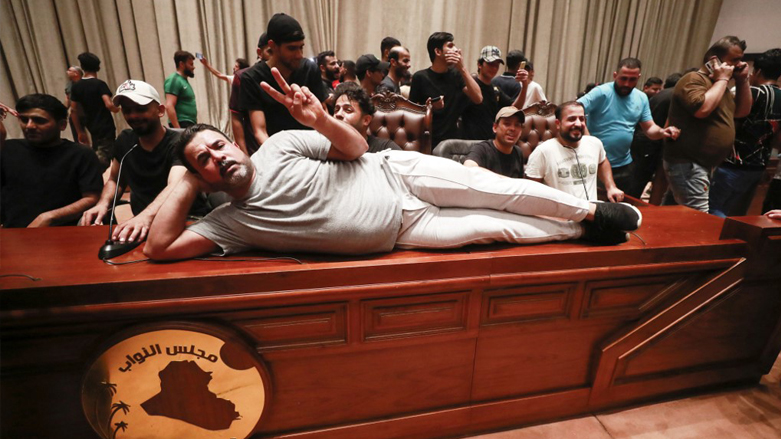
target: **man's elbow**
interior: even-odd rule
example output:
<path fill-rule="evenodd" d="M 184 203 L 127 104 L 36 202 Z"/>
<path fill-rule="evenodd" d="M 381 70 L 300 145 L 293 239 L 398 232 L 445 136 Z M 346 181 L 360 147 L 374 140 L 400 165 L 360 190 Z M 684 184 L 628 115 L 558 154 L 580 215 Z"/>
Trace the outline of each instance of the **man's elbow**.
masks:
<path fill-rule="evenodd" d="M 477 105 L 481 104 L 483 101 L 483 99 L 482 94 L 478 94 L 475 96 L 471 97 L 472 102 Z"/>

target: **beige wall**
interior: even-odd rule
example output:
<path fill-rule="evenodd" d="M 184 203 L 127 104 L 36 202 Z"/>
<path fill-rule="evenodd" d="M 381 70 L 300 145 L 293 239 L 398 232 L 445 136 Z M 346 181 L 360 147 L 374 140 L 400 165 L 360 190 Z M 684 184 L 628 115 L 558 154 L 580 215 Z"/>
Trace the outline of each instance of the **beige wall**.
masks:
<path fill-rule="evenodd" d="M 760 53 L 773 48 L 781 47 L 781 1 L 777 0 L 723 0 L 718 20 L 712 37 L 711 43 L 726 35 L 735 35 L 747 41 L 747 53 Z"/>

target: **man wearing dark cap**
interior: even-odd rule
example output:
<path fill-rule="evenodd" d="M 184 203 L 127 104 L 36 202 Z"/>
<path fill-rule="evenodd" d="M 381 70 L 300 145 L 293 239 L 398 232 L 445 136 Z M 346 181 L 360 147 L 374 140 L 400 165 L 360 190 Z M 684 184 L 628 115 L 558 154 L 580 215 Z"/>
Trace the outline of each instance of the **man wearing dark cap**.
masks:
<path fill-rule="evenodd" d="M 516 144 L 523 130 L 524 114 L 521 110 L 513 106 L 502 107 L 497 113 L 493 125 L 494 138 L 473 144 L 464 162 L 464 166 L 484 168 L 501 175 L 512 178 L 523 178 L 523 155 L 520 147 Z"/>
<path fill-rule="evenodd" d="M 480 89 L 482 96 L 482 102 L 478 104 L 470 103 L 462 113 L 461 132 L 461 139 L 478 140 L 491 139 L 494 134 L 495 118 L 500 108 L 511 106 L 521 109 L 525 99 L 527 86 L 524 86 L 521 92 L 514 99 L 509 96 L 491 82 L 496 75 L 500 65 L 504 63 L 501 52 L 496 46 L 486 46 L 481 49 L 481 54 L 478 60 L 478 74 L 473 76 Z M 515 80 L 523 84 L 528 84 L 528 73 L 521 68 L 517 73 Z"/>
<path fill-rule="evenodd" d="M 369 96 L 373 95 L 384 78 L 384 72 L 389 68 L 389 63 L 380 61 L 373 54 L 368 54 L 360 56 L 356 63 L 356 73 L 362 87 Z"/>
<path fill-rule="evenodd" d="M 270 20 L 267 27 L 268 45 L 271 56 L 269 60 L 256 63 L 241 74 L 241 92 L 239 100 L 239 107 L 248 113 L 251 129 L 245 136 L 253 135 L 260 146 L 268 137 L 280 131 L 294 129 L 308 129 L 291 117 L 287 109 L 273 99 L 259 86 L 264 81 L 278 87 L 271 74 L 271 68 L 276 67 L 288 83 L 306 86 L 321 102 L 325 101 L 327 95 L 321 79 L 319 69 L 315 63 L 303 57 L 303 49 L 305 36 L 299 22 L 292 17 L 282 13 L 277 13 Z"/>

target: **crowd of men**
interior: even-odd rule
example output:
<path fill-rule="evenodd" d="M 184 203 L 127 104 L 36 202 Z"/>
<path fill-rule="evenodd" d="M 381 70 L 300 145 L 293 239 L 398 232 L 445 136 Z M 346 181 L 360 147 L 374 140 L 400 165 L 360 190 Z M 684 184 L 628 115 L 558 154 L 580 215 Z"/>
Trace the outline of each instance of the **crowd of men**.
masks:
<path fill-rule="evenodd" d="M 225 254 L 254 247 L 273 250 L 354 253 L 387 251 L 392 248 L 449 247 L 496 241 L 524 243 L 583 238 L 598 244 L 619 244 L 642 222 L 640 211 L 622 202 L 626 194 L 639 198 L 649 181 L 669 183 L 664 204 L 680 204 L 721 216 L 744 214 L 774 150 L 781 148 L 781 49 L 768 50 L 755 60 L 752 73 L 743 59 L 747 44 L 735 37 L 723 37 L 705 53 L 702 66 L 666 79 L 649 78 L 639 90 L 642 62 L 635 58 L 620 59 L 610 83 L 597 85 L 576 100 L 559 104 L 555 112 L 556 136 L 536 147 L 526 162 L 518 145 L 525 119 L 522 109 L 546 99 L 542 86 L 534 81 L 534 66 L 519 50 L 510 50 L 505 60 L 498 46 L 483 46 L 473 74 L 450 32 L 434 32 L 426 43 L 431 66 L 411 74 L 410 50 L 391 36 L 381 42 L 381 58 L 364 53 L 353 64 L 327 49 L 312 59 L 304 58 L 305 36 L 299 21 L 287 14 L 274 14 L 258 43 L 256 64 L 237 59 L 231 76 L 215 70 L 202 55 L 179 50 L 174 54 L 175 72 L 166 78 L 163 97 L 148 83 L 128 78 L 113 92 L 98 76 L 100 60 L 88 51 L 78 56 L 80 67 L 69 67 L 65 104 L 47 94 L 26 95 L 12 108 L 1 106 L 2 117 L 17 116 L 25 139 L 6 140 L 2 130 L 2 194 L 0 215 L 3 227 L 104 224 L 110 217 L 114 193 L 129 189 L 132 218 L 116 227 L 113 238 L 120 241 L 148 241 L 145 252 L 156 259 L 174 259 L 214 252 Z M 374 93 L 395 93 L 432 108 L 432 145 L 451 139 L 477 140 L 462 165 L 454 161 L 404 151 L 391 140 L 368 135 L 375 109 L 370 98 Z M 215 128 L 199 123 L 193 86 L 196 57 L 207 70 L 232 86 L 229 105 L 234 142 Z M 768 192 L 765 211 L 781 208 L 781 170 Z M 112 113 L 120 112 L 130 128 L 117 135 Z M 597 185 L 603 185 L 610 203 L 597 203 Z M 70 121 L 77 143 L 60 137 Z M 203 219 L 187 228 L 188 215 Z"/>

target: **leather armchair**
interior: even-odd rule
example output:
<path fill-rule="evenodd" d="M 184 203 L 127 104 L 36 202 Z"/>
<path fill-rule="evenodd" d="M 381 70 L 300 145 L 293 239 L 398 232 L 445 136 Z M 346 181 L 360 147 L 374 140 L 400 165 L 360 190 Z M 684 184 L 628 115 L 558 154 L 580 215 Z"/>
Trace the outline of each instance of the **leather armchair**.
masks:
<path fill-rule="evenodd" d="M 555 123 L 555 117 L 554 113 L 556 105 L 543 101 L 524 109 L 525 120 L 522 134 L 517 143 L 523 152 L 525 163 L 533 150 L 541 143 L 556 136 L 559 133 Z"/>
<path fill-rule="evenodd" d="M 477 140 L 453 139 L 449 139 L 439 143 L 433 150 L 433 155 L 451 159 L 463 164 L 471 149 L 472 144 L 480 142 Z"/>
<path fill-rule="evenodd" d="M 389 92 L 375 94 L 370 98 L 376 109 L 374 117 L 368 129 L 370 135 L 390 139 L 400 146 L 405 150 L 416 151 L 426 154 L 431 154 L 431 122 L 432 118 L 430 106 L 416 104 L 399 95 Z"/>

